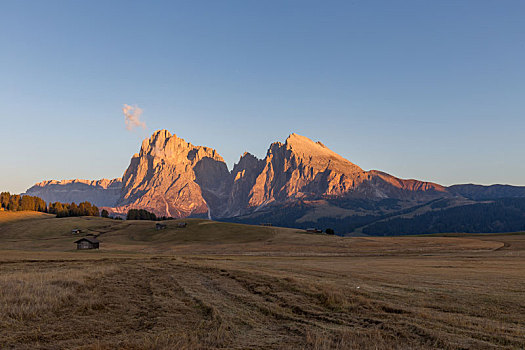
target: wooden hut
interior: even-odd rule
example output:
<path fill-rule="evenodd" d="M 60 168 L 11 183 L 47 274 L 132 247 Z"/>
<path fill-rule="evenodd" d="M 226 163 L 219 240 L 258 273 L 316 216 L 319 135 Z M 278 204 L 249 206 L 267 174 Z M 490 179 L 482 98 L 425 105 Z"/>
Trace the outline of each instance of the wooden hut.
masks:
<path fill-rule="evenodd" d="M 322 233 L 322 230 L 315 228 L 308 228 L 305 230 L 309 233 Z"/>
<path fill-rule="evenodd" d="M 99 249 L 99 244 L 100 242 L 95 238 L 89 237 L 85 237 L 73 242 L 77 244 L 77 250 L 92 249 Z"/>
<path fill-rule="evenodd" d="M 156 230 L 166 229 L 167 227 L 167 225 L 166 224 L 156 223 Z"/>

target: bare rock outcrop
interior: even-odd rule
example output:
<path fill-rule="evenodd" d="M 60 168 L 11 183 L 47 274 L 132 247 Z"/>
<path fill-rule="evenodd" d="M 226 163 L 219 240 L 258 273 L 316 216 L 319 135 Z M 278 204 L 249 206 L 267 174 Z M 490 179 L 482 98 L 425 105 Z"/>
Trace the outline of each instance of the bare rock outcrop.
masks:
<path fill-rule="evenodd" d="M 233 182 L 229 205 L 232 210 L 229 214 L 234 215 L 244 214 L 257 210 L 268 205 L 276 205 L 296 200 L 310 200 L 322 198 L 361 198 L 371 200 L 379 200 L 387 198 L 418 200 L 427 200 L 441 196 L 446 193 L 446 188 L 436 184 L 414 180 L 403 180 L 379 171 L 365 171 L 359 167 L 329 149 L 320 142 L 315 142 L 303 136 L 291 134 L 284 143 L 277 142 L 272 144 L 263 160 L 258 160 L 249 154 L 242 157 L 240 162 L 232 170 Z"/>
<path fill-rule="evenodd" d="M 238 163 L 234 165 L 231 173 L 229 186 L 230 190 L 227 207 L 223 215 L 230 217 L 238 216 L 247 212 L 252 194 L 252 190 L 259 175 L 263 169 L 265 164 L 264 160 L 260 160 L 246 151 L 241 157 Z"/>
<path fill-rule="evenodd" d="M 230 175 L 222 157 L 213 149 L 201 146 L 195 146 L 174 135 L 170 134 L 167 130 L 159 130 L 148 139 L 144 140 L 139 154 L 134 155 L 122 179 L 123 187 L 121 195 L 117 203 L 117 207 L 134 208 L 143 208 L 154 212 L 158 215 L 177 217 L 198 216 L 208 216 L 213 214 L 214 207 L 219 207 L 221 197 L 225 197 L 227 192 L 225 186 Z"/>

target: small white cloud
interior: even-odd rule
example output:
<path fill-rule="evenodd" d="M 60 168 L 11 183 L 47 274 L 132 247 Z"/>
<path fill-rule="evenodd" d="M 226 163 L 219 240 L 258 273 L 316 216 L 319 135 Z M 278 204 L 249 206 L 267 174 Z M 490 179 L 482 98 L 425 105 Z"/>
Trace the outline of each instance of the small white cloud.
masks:
<path fill-rule="evenodd" d="M 124 104 L 122 110 L 125 116 L 125 122 L 127 130 L 133 130 L 133 128 L 137 127 L 141 127 L 145 130 L 146 124 L 140 120 L 140 117 L 143 112 L 143 110 L 139 107 L 135 105 L 131 106 L 131 105 Z"/>

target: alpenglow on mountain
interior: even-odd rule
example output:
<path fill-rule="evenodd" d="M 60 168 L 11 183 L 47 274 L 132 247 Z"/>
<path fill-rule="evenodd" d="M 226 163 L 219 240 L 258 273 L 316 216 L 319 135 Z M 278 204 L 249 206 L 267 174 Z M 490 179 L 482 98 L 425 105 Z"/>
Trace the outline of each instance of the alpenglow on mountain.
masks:
<path fill-rule="evenodd" d="M 264 159 L 259 159 L 248 153 L 242 155 L 231 171 L 216 150 L 202 146 L 195 146 L 165 130 L 159 130 L 143 142 L 139 153 L 134 155 L 122 179 L 91 181 L 82 180 L 46 181 L 37 184 L 27 190 L 26 194 L 38 196 L 47 201 L 76 202 L 87 200 L 116 214 L 125 214 L 130 208 L 143 208 L 162 216 L 178 218 L 201 217 L 251 223 L 271 223 L 277 225 L 296 227 L 333 227 L 342 232 L 356 231 L 370 233 L 374 225 L 384 231 L 385 223 L 411 220 L 430 213 L 479 204 L 479 200 L 489 200 L 504 197 L 525 197 L 525 188 L 509 186 L 500 188 L 472 185 L 457 185 L 448 188 L 434 183 L 412 180 L 403 180 L 377 170 L 365 171 L 320 143 L 293 133 L 284 141 L 271 144 Z M 492 198 L 484 198 L 484 194 L 490 194 Z"/>

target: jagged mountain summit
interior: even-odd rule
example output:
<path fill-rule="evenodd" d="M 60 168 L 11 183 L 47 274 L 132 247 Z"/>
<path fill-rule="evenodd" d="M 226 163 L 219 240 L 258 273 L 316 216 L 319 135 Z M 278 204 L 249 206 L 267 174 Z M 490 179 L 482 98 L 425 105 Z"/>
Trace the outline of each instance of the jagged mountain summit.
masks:
<path fill-rule="evenodd" d="M 226 193 L 230 174 L 222 157 L 214 150 L 207 147 L 193 145 L 176 136 L 171 134 L 166 129 L 155 132 L 149 139 L 144 140 L 139 154 L 135 154 L 123 176 L 123 185 L 121 195 L 116 203 L 117 211 L 125 211 L 129 208 L 143 208 L 154 212 L 160 215 L 175 217 L 200 216 L 205 215 L 211 217 L 210 208 L 218 205 L 216 194 Z"/>
<path fill-rule="evenodd" d="M 160 216 L 183 217 L 203 217 L 251 223 L 267 222 L 285 226 L 330 225 L 346 231 L 365 228 L 372 223 L 398 218 L 414 217 L 436 209 L 452 208 L 472 204 L 479 198 L 489 194 L 498 198 L 515 193 L 519 197 L 525 194 L 524 189 L 510 186 L 493 187 L 457 185 L 449 188 L 434 183 L 415 180 L 404 180 L 377 170 L 366 171 L 329 149 L 320 142 L 315 142 L 301 135 L 291 134 L 284 143 L 278 142 L 271 144 L 264 159 L 259 159 L 248 152 L 242 155 L 231 171 L 216 150 L 202 146 L 195 146 L 165 130 L 159 130 L 143 141 L 139 153 L 133 155 L 129 166 L 121 179 L 92 181 L 78 180 L 41 182 L 28 189 L 27 194 L 39 196 L 47 201 L 61 201 L 66 202 L 88 200 L 99 206 L 107 207 L 111 212 L 123 214 L 132 208 L 144 208 Z M 443 203 L 436 206 L 436 201 Z"/>
<path fill-rule="evenodd" d="M 326 198 L 357 198 L 375 200 L 379 200 L 387 198 L 400 198 L 418 200 L 424 200 L 441 195 L 446 192 L 444 187 L 436 184 L 411 180 L 402 180 L 378 171 L 366 171 L 329 149 L 320 142 L 314 142 L 306 137 L 295 134 L 291 134 L 284 143 L 277 142 L 272 144 L 263 160 L 259 160 L 248 154 L 244 155 L 232 171 L 233 187 L 232 197 L 241 196 L 241 204 L 230 198 L 230 207 L 237 209 L 228 213 L 233 216 L 257 210 L 264 206 L 290 202 L 296 200 L 312 200 Z M 251 161 L 244 161 L 247 156 Z M 242 188 L 245 193 L 238 193 Z"/>

